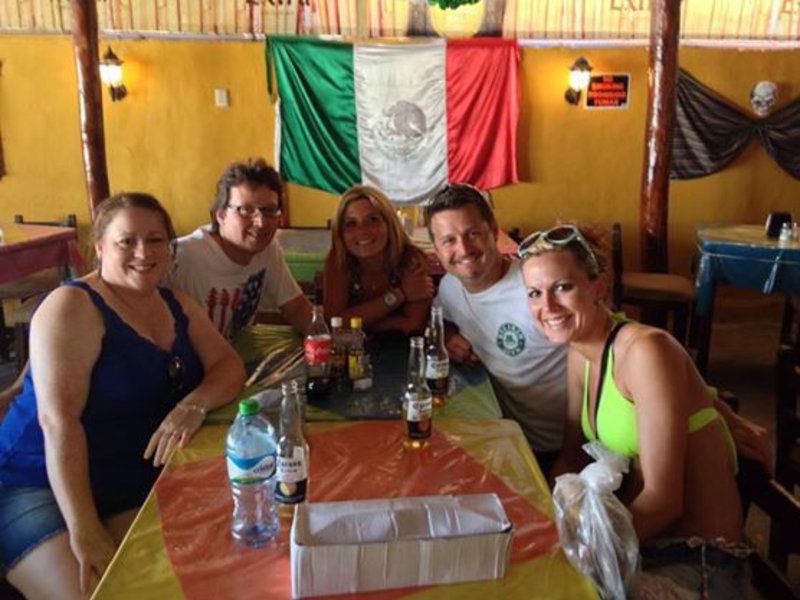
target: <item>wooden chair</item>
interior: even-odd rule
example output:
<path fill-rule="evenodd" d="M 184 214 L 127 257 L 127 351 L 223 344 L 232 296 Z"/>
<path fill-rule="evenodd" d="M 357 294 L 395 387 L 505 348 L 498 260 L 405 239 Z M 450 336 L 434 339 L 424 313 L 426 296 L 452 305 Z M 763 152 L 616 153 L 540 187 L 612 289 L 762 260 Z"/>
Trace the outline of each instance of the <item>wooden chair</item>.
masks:
<path fill-rule="evenodd" d="M 781 345 L 778 351 L 777 357 L 775 387 L 776 393 L 775 415 L 776 419 L 776 479 L 790 492 L 794 491 L 795 486 L 800 486 L 800 414 L 798 414 L 798 395 L 800 395 L 800 350 L 796 347 Z"/>
<path fill-rule="evenodd" d="M 16 358 L 17 370 L 21 370 L 27 361 L 28 354 L 27 337 L 27 329 L 33 313 L 41 300 L 42 295 L 47 293 L 58 286 L 67 275 L 61 268 L 51 268 L 33 274 L 29 276 L 0 285 L 0 305 L 2 309 L 2 316 L 0 322 L 5 328 L 13 328 L 13 336 Z M 22 215 L 16 214 L 14 218 L 14 223 L 57 226 L 77 228 L 77 219 L 75 214 L 69 214 L 65 219 L 57 221 L 26 221 Z M 7 348 L 0 348 L 0 353 L 7 355 Z M 4 335 L 0 335 L 0 340 L 9 338 Z"/>
<path fill-rule="evenodd" d="M 760 464 L 740 457 L 740 469 L 738 477 L 739 488 L 745 510 L 754 505 L 759 507 L 770 520 L 769 542 L 767 551 L 757 550 L 751 557 L 752 575 L 752 583 L 766 599 L 800 600 L 800 591 L 793 588 L 786 576 L 789 554 L 800 554 L 800 502 L 775 480 L 769 478 Z"/>
<path fill-rule="evenodd" d="M 612 226 L 612 236 L 611 245 L 614 295 L 616 309 L 628 304 L 642 308 L 642 322 L 662 327 L 666 327 L 666 316 L 672 313 L 672 331 L 675 338 L 682 344 L 686 344 L 695 291 L 694 281 L 679 275 L 667 273 L 623 272 L 622 266 L 621 225 L 615 222 Z"/>

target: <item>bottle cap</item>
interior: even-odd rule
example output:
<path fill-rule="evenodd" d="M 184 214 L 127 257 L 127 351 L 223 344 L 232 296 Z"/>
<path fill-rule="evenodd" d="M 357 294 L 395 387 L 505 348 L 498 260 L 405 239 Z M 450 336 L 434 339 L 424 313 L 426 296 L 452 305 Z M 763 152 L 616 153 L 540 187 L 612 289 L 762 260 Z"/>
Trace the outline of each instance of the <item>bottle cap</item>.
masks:
<path fill-rule="evenodd" d="M 362 327 L 362 318 L 358 317 L 353 317 L 350 319 L 350 323 L 351 329 L 358 329 Z"/>
<path fill-rule="evenodd" d="M 341 327 L 342 325 L 342 318 L 338 316 L 335 316 L 331 318 L 331 326 L 334 327 Z"/>
<path fill-rule="evenodd" d="M 251 398 L 249 399 L 241 400 L 238 406 L 239 414 L 244 415 L 251 415 L 259 413 L 260 405 L 257 400 Z"/>

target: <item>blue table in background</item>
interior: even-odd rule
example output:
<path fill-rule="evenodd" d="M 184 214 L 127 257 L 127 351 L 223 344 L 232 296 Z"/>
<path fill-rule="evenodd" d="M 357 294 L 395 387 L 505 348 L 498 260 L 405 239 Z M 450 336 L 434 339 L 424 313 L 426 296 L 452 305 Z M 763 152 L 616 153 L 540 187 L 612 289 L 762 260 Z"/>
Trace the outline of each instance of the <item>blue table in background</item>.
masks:
<path fill-rule="evenodd" d="M 800 243 L 796 241 L 785 243 L 766 237 L 763 225 L 723 225 L 697 228 L 698 248 L 700 258 L 696 282 L 695 314 L 699 329 L 697 365 L 701 373 L 705 375 L 708 363 L 716 285 L 728 283 L 741 287 L 759 290 L 766 294 L 779 293 L 800 294 Z"/>

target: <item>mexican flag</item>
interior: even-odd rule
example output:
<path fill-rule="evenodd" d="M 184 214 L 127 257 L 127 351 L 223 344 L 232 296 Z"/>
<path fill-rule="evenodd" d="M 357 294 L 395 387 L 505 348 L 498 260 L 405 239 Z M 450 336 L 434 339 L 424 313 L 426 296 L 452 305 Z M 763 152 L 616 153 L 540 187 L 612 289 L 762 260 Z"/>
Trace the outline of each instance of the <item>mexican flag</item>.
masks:
<path fill-rule="evenodd" d="M 516 156 L 516 132 L 519 109 L 519 51 L 515 40 L 484 38 L 396 44 L 363 44 L 294 37 L 269 38 L 267 52 L 268 73 L 274 65 L 279 101 L 276 110 L 275 158 L 285 180 L 337 193 L 358 182 L 378 186 L 396 203 L 417 203 L 428 199 L 437 189 L 450 182 L 465 182 L 486 189 L 517 181 Z"/>

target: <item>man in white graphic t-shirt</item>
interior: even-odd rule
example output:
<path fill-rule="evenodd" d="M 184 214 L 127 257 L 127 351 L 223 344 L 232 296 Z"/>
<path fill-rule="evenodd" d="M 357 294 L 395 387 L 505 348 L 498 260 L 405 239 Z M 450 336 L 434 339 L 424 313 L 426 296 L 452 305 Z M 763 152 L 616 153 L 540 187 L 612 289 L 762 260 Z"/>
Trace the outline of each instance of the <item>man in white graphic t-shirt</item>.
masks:
<path fill-rule="evenodd" d="M 231 338 L 254 319 L 258 312 L 277 308 L 283 318 L 302 333 L 311 320 L 311 305 L 290 273 L 279 244 L 273 242 L 281 214 L 284 191 L 283 183 L 277 172 L 262 159 L 249 159 L 244 162 L 234 162 L 227 167 L 219 179 L 215 197 L 210 209 L 211 223 L 178 240 L 175 264 L 170 278 L 172 283 L 186 292 L 205 308 L 210 319 L 226 337 Z"/>
<path fill-rule="evenodd" d="M 561 446 L 563 425 L 567 402 L 566 379 L 566 346 L 553 344 L 536 327 L 530 315 L 519 264 L 497 250 L 497 223 L 483 192 L 467 184 L 452 184 L 438 192 L 425 210 L 437 256 L 447 273 L 442 279 L 434 304 L 442 307 L 447 322 L 446 345 L 452 360 L 469 364 L 482 363 L 490 373 L 504 416 L 517 420 L 546 474 Z"/>

